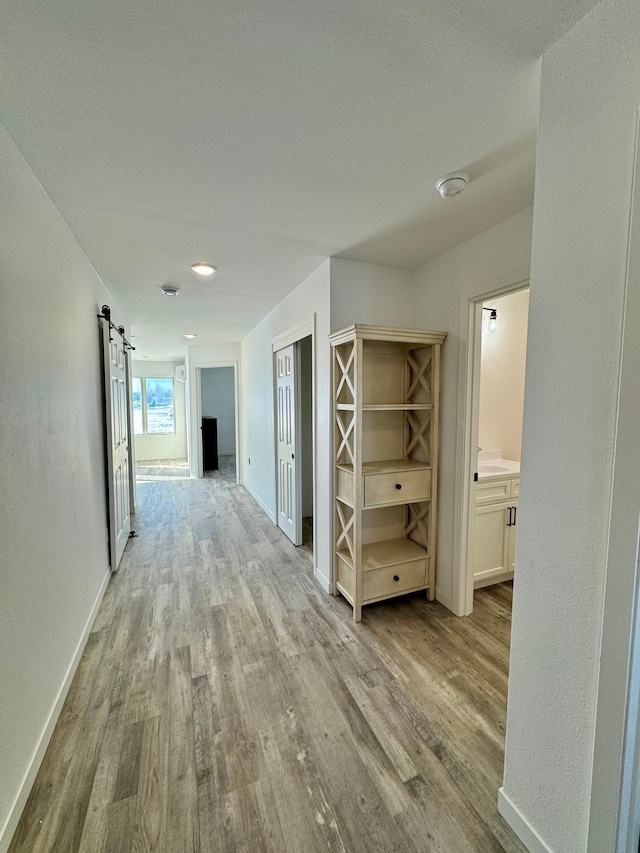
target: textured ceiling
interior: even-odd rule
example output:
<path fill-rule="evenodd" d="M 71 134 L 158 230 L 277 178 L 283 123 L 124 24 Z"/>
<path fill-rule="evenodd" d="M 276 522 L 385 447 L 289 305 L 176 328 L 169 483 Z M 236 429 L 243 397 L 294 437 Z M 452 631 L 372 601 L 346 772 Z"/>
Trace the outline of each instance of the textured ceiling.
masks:
<path fill-rule="evenodd" d="M 0 118 L 139 335 L 139 354 L 154 358 L 180 358 L 185 349 L 184 330 L 199 333 L 197 343 L 240 338 L 325 258 L 332 255 L 410 269 L 531 204 L 533 196 L 539 55 L 593 6 L 596 1 L 504 0 L 429 2 L 414 0 L 234 0 L 170 0 L 3 0 Z M 466 170 L 473 180 L 463 195 L 444 202 L 433 188 L 438 176 L 453 170 Z M 220 269 L 212 280 L 198 279 L 187 267 L 196 260 L 208 260 Z M 164 283 L 178 284 L 182 295 L 172 301 L 159 295 Z"/>

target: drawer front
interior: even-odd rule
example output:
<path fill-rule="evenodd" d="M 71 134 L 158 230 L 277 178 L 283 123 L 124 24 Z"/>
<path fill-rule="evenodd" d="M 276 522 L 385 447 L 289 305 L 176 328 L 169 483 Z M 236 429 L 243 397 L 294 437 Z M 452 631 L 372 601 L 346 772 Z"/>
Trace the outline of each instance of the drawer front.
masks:
<path fill-rule="evenodd" d="M 389 597 L 407 591 L 426 586 L 427 566 L 427 558 L 423 558 L 364 572 L 363 577 L 363 602 Z"/>
<path fill-rule="evenodd" d="M 404 503 L 428 499 L 430 497 L 431 473 L 430 469 L 420 471 L 407 471 L 400 473 L 371 474 L 364 476 L 364 506 L 373 506 L 392 503 Z"/>
<path fill-rule="evenodd" d="M 511 497 L 511 480 L 495 480 L 497 481 L 478 482 L 476 485 L 476 505 L 480 506 L 497 503 L 507 500 Z"/>
<path fill-rule="evenodd" d="M 519 490 L 520 480 L 521 479 L 517 478 L 512 480 L 511 495 L 512 498 L 519 498 Z"/>

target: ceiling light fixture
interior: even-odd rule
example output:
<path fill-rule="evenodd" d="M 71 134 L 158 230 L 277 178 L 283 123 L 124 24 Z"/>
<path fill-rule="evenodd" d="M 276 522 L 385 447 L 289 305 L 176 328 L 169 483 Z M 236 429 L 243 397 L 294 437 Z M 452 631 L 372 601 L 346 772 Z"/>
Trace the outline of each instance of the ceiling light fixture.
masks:
<path fill-rule="evenodd" d="M 197 337 L 196 333 L 184 333 L 183 336 L 188 339 L 193 339 Z"/>
<path fill-rule="evenodd" d="M 190 269 L 199 275 L 204 276 L 208 276 L 212 275 L 217 272 L 217 268 L 210 264 L 202 262 L 198 262 L 191 265 Z"/>
<path fill-rule="evenodd" d="M 161 288 L 163 295 L 176 297 L 175 296 L 179 295 L 179 290 L 176 286 L 166 285 Z"/>
<path fill-rule="evenodd" d="M 451 173 L 439 179 L 436 183 L 436 188 L 443 198 L 449 198 L 459 194 L 464 190 L 469 180 L 469 175 L 461 172 L 459 173 Z"/>

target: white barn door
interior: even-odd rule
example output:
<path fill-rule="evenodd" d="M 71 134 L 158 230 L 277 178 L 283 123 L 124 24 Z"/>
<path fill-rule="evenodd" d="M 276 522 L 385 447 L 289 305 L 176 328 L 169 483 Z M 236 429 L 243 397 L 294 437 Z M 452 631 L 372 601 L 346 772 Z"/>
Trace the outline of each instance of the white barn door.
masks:
<path fill-rule="evenodd" d="M 300 504 L 300 467 L 298 457 L 298 414 L 297 410 L 298 352 L 296 343 L 275 352 L 276 381 L 277 477 L 277 524 L 296 546 L 302 544 L 302 516 Z"/>
<path fill-rule="evenodd" d="M 107 467 L 109 514 L 109 538 L 111 570 L 116 572 L 130 532 L 130 503 L 129 428 L 125 351 L 125 345 L 120 335 L 110 330 L 107 323 L 103 326 L 104 344 L 106 442 L 107 446 Z"/>

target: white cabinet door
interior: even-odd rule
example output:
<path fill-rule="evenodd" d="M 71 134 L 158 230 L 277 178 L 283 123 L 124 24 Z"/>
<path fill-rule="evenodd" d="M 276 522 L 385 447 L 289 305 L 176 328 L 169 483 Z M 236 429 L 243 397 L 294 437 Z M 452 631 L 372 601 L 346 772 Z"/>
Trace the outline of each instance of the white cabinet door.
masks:
<path fill-rule="evenodd" d="M 474 588 L 505 579 L 505 575 L 513 572 L 513 555 L 515 548 L 515 541 L 513 521 L 514 509 L 513 504 L 500 504 L 488 506 L 481 506 L 476 509 L 474 536 L 473 569 Z"/>
<path fill-rule="evenodd" d="M 275 352 L 276 381 L 277 455 L 277 524 L 296 546 L 302 544 L 302 521 L 300 507 L 300 491 L 297 441 L 298 431 L 298 420 L 296 403 L 297 393 L 297 348 L 295 344 Z"/>
<path fill-rule="evenodd" d="M 508 527 L 508 563 L 507 561 L 508 571 L 513 573 L 515 569 L 515 555 L 516 547 L 517 525 L 517 516 L 518 508 L 517 503 L 512 502 L 513 513 L 511 517 L 512 523 L 510 527 Z"/>

